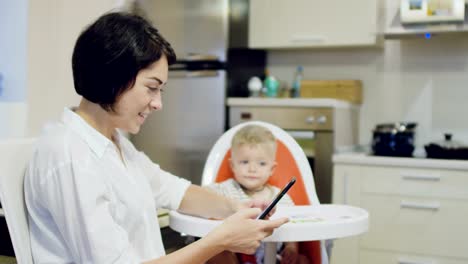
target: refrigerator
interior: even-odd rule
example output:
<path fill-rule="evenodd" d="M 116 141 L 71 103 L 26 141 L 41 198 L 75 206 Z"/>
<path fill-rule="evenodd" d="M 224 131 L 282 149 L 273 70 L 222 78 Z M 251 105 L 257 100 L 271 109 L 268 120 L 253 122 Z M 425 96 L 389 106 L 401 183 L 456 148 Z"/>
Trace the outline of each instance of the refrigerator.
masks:
<path fill-rule="evenodd" d="M 226 77 L 225 64 L 227 52 L 228 8 L 228 0 L 143 0 L 134 2 L 133 11 L 149 19 L 153 24 L 171 44 L 177 53 L 177 63 L 169 67 L 169 78 L 162 97 L 163 108 L 148 117 L 138 134 L 131 136 L 131 140 L 138 149 L 142 151 L 163 169 L 191 181 L 196 184 L 200 184 L 204 164 L 210 150 L 218 138 L 224 133 L 225 123 Z"/>

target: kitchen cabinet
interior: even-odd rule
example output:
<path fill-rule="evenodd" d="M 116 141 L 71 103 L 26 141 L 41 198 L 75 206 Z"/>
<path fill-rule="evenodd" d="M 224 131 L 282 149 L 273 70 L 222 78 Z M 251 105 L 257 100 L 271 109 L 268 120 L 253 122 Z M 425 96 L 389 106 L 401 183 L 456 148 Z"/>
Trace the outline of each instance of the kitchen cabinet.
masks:
<path fill-rule="evenodd" d="M 379 13 L 381 0 L 364 0 L 354 1 L 332 0 L 323 1 L 319 0 L 292 0 L 288 1 L 276 0 L 250 0 L 249 5 L 249 48 L 293 48 L 347 46 L 366 46 L 378 44 L 379 21 L 382 17 Z"/>
<path fill-rule="evenodd" d="M 400 158 L 392 165 L 387 165 L 378 164 L 380 160 L 387 160 L 395 158 L 369 157 L 367 163 L 364 156 L 358 163 L 340 162 L 340 155 L 335 155 L 334 160 L 333 189 L 333 203 L 346 204 L 360 207 L 368 211 L 370 216 L 370 223 L 369 232 L 361 236 L 348 239 L 336 239 L 331 258 L 331 264 L 344 263 L 364 264 L 379 263 L 389 264 L 412 263 L 432 263 L 445 264 L 468 263 L 468 252 L 466 248 L 468 241 L 468 230 L 465 225 L 468 213 L 468 161 L 446 161 L 457 166 L 451 169 L 449 165 L 442 168 L 428 168 L 418 165 L 417 159 L 405 158 Z"/>

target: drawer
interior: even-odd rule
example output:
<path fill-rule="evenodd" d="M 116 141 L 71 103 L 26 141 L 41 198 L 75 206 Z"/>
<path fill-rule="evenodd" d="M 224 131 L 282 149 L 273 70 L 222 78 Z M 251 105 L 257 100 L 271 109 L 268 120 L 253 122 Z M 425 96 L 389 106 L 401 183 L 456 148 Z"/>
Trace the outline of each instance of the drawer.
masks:
<path fill-rule="evenodd" d="M 405 195 L 423 197 L 436 197 L 445 198 L 468 199 L 468 171 L 437 170 L 427 169 L 418 169 L 398 167 L 392 168 L 375 166 L 375 167 L 362 167 L 361 190 L 364 193 L 389 194 Z"/>
<path fill-rule="evenodd" d="M 466 224 L 468 217 L 468 202 L 464 200 L 453 200 L 436 198 L 423 198 L 403 196 L 362 194 L 360 206 L 368 211 L 370 216 L 370 223 L 369 232 L 363 235 L 360 243 L 363 248 L 408 252 L 416 254 L 427 254 L 459 258 L 468 258 L 468 229 Z"/>
<path fill-rule="evenodd" d="M 407 254 L 400 252 L 390 252 L 382 251 L 364 250 L 360 250 L 360 262 L 358 263 L 365 264 L 464 264 L 468 263 L 468 259 L 457 259 L 441 257 L 434 256 L 428 255 L 417 255 Z"/>
<path fill-rule="evenodd" d="M 286 107 L 230 107 L 230 125 L 231 127 L 243 122 L 250 121 L 262 121 L 274 124 L 284 129 L 310 130 L 325 131 L 332 130 L 333 126 L 333 110 L 330 108 L 308 108 Z"/>

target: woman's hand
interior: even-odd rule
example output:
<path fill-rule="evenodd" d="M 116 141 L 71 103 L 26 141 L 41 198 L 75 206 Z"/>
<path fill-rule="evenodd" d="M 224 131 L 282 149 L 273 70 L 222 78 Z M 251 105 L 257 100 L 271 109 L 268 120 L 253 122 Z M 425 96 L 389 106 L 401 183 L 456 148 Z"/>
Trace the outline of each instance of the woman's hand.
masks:
<path fill-rule="evenodd" d="M 255 199 L 240 203 L 239 202 L 238 211 L 242 209 L 249 208 L 260 208 L 262 211 L 266 209 L 270 203 L 272 201 L 260 200 Z M 267 219 L 275 213 L 276 209 L 276 207 L 274 207 L 269 213 L 265 219 Z"/>
<path fill-rule="evenodd" d="M 243 209 L 229 217 L 219 226 L 211 232 L 210 232 L 206 238 L 212 240 L 213 245 L 220 245 L 224 251 L 225 250 L 247 254 L 253 254 L 259 246 L 262 239 L 272 234 L 273 230 L 287 222 L 288 222 L 288 218 L 281 218 L 273 220 L 254 220 L 260 214 L 261 210 L 258 208 L 250 208 L 248 209 Z"/>

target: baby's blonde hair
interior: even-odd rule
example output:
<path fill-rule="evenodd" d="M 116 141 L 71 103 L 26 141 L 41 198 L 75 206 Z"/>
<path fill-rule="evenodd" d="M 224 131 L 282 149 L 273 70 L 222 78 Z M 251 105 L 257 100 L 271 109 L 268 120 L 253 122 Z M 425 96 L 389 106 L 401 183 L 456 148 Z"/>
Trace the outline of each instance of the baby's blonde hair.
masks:
<path fill-rule="evenodd" d="M 270 130 L 262 126 L 256 125 L 247 125 L 238 130 L 235 134 L 232 139 L 231 146 L 231 151 L 243 145 L 265 145 L 272 148 L 270 149 L 275 157 L 277 146 L 276 139 L 273 134 Z"/>

